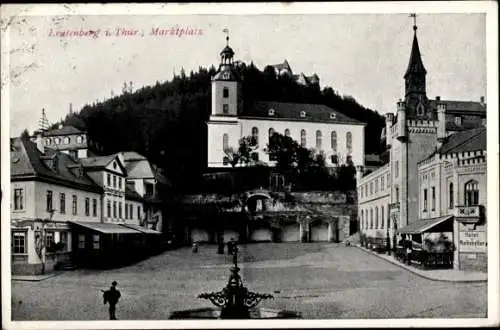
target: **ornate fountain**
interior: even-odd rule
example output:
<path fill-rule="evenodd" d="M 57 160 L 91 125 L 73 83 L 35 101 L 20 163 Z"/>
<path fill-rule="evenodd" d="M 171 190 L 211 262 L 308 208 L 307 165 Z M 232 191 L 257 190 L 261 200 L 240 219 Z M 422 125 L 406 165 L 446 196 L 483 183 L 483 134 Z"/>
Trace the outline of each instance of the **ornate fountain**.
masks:
<path fill-rule="evenodd" d="M 300 318 L 300 314 L 292 311 L 254 308 L 263 300 L 275 298 L 271 294 L 251 292 L 245 287 L 239 274 L 240 269 L 238 266 L 238 247 L 234 245 L 233 252 L 233 264 L 230 270 L 231 271 L 227 285 L 220 292 L 211 292 L 201 293 L 198 298 L 210 300 L 218 308 L 206 308 L 171 312 L 170 319 L 266 319 L 295 319 Z"/>

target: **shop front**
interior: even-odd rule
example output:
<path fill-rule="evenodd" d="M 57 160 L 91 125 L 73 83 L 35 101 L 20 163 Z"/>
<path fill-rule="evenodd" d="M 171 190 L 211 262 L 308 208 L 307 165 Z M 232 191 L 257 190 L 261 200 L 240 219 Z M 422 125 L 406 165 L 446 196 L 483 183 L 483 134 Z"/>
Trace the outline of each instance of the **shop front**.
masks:
<path fill-rule="evenodd" d="M 416 264 L 423 268 L 452 268 L 454 263 L 454 252 L 455 248 L 454 243 L 454 223 L 452 214 L 442 217 L 420 220 L 407 226 L 397 230 L 398 239 L 395 256 L 399 261 L 409 264 Z"/>
<path fill-rule="evenodd" d="M 73 242 L 72 251 L 73 263 L 80 267 L 91 268 L 107 268 L 125 265 L 141 259 L 146 255 L 145 246 L 145 236 L 143 232 L 117 224 L 105 223 L 70 222 L 72 229 Z"/>

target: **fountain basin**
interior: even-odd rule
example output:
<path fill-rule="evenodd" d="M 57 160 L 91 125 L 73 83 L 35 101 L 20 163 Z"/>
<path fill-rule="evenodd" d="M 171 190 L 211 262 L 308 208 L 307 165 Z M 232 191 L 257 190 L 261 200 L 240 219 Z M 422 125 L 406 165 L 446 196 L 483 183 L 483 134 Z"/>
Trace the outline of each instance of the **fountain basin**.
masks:
<path fill-rule="evenodd" d="M 173 320 L 192 319 L 221 319 L 221 309 L 214 307 L 210 307 L 208 308 L 191 309 L 187 310 L 175 311 L 170 314 L 169 319 Z M 300 313 L 292 311 L 284 310 L 280 310 L 264 308 L 252 308 L 248 310 L 250 315 L 249 319 L 301 319 Z"/>

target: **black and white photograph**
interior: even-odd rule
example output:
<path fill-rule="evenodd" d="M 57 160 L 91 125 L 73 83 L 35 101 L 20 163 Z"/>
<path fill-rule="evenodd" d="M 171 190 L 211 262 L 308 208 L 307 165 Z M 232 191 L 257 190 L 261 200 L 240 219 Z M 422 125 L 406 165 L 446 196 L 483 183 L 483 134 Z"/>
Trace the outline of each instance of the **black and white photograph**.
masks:
<path fill-rule="evenodd" d="M 490 326 L 499 325 L 498 86 L 498 4 L 492 1 L 359 3 L 89 4 L 1 5 L 2 58 L 1 161 L 2 327 L 6 329 L 231 328 L 259 327 Z"/>

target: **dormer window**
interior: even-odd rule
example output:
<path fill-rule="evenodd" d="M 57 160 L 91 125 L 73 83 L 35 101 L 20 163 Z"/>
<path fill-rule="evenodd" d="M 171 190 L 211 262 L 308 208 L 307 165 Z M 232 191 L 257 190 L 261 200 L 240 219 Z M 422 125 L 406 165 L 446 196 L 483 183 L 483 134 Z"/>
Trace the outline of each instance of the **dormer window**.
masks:
<path fill-rule="evenodd" d="M 82 136 L 78 136 L 77 139 L 77 143 L 82 143 L 83 141 L 83 137 Z"/>
<path fill-rule="evenodd" d="M 330 119 L 336 119 L 336 114 L 332 112 L 331 114 L 330 112 Z"/>
<path fill-rule="evenodd" d="M 307 117 L 306 116 L 306 112 L 305 111 L 301 111 L 300 113 L 300 117 L 303 118 Z"/>
<path fill-rule="evenodd" d="M 271 109 L 268 110 L 268 115 L 270 116 L 274 116 L 275 114 L 275 110 L 271 108 Z"/>

